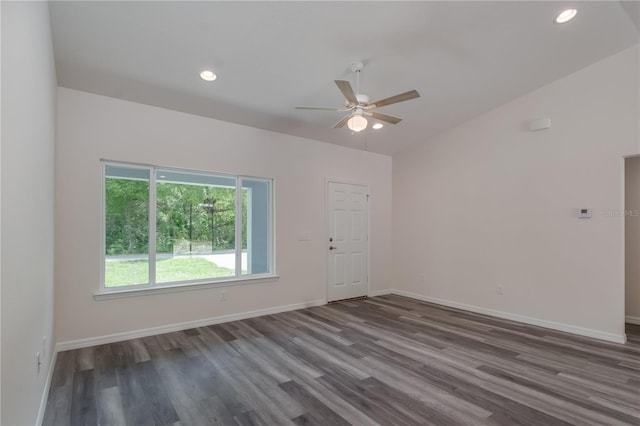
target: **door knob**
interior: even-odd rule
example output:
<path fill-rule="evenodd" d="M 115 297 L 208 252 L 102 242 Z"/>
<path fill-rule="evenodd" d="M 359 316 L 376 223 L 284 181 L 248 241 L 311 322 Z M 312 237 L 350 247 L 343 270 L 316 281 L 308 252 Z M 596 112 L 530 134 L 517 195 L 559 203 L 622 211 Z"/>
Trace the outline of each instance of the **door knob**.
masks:
<path fill-rule="evenodd" d="M 337 247 L 331 246 L 329 246 L 329 250 L 333 250 L 337 249 Z"/>

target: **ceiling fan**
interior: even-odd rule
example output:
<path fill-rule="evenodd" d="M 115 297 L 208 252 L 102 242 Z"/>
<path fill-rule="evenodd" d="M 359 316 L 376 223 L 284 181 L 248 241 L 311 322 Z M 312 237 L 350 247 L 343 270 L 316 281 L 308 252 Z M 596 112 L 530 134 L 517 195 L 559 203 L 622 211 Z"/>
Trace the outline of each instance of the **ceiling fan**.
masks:
<path fill-rule="evenodd" d="M 370 101 L 368 96 L 359 92 L 359 77 L 364 65 L 360 62 L 355 62 L 350 65 L 352 70 L 356 75 L 356 91 L 355 93 L 349 81 L 343 80 L 335 80 L 335 82 L 345 98 L 345 107 L 341 108 L 314 107 L 302 106 L 296 106 L 295 109 L 344 111 L 349 113 L 332 127 L 335 128 L 341 128 L 346 124 L 351 131 L 358 132 L 364 130 L 368 124 L 366 117 L 371 117 L 378 120 L 393 124 L 399 123 L 403 119 L 374 111 L 374 109 L 420 97 L 419 93 L 415 90 L 408 91 L 403 93 L 373 102 Z"/>

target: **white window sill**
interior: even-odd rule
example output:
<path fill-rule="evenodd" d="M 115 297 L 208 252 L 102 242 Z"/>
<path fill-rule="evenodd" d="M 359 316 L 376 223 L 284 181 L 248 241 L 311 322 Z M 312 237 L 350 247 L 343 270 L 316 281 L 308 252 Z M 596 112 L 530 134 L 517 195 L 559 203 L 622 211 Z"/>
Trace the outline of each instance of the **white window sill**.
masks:
<path fill-rule="evenodd" d="M 148 286 L 141 288 L 130 288 L 101 291 L 93 294 L 93 298 L 97 301 L 141 296 L 148 295 L 159 294 L 188 291 L 241 285 L 254 284 L 265 282 L 272 282 L 280 280 L 278 275 L 265 276 L 234 278 L 228 280 L 211 282 L 174 284 L 150 287 Z"/>

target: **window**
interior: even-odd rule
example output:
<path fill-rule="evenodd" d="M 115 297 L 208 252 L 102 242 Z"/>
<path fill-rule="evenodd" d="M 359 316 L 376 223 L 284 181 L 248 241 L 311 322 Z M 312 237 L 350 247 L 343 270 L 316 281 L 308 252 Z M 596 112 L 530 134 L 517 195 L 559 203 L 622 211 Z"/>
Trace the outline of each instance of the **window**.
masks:
<path fill-rule="evenodd" d="M 104 254 L 102 287 L 106 291 L 123 289 L 157 287 L 180 284 L 194 284 L 273 276 L 272 197 L 272 180 L 156 167 L 109 163 L 103 163 L 104 183 Z"/>

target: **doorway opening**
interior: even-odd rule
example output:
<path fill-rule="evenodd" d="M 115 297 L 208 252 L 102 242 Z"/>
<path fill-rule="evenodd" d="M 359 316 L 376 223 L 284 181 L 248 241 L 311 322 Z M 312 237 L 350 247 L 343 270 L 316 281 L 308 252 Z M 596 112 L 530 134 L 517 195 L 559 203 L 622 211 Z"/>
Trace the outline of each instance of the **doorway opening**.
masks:
<path fill-rule="evenodd" d="M 640 156 L 626 157 L 624 166 L 625 174 L 624 212 L 625 234 L 625 319 L 626 327 L 637 328 L 640 332 Z"/>

